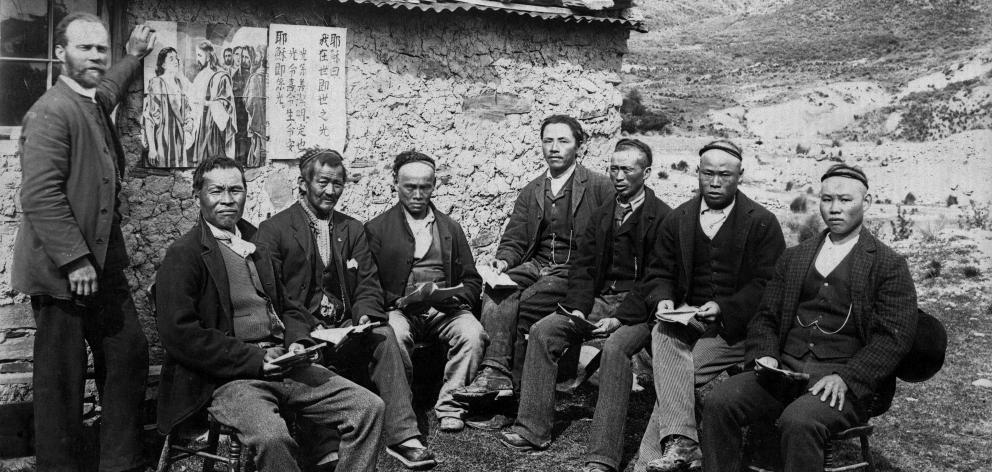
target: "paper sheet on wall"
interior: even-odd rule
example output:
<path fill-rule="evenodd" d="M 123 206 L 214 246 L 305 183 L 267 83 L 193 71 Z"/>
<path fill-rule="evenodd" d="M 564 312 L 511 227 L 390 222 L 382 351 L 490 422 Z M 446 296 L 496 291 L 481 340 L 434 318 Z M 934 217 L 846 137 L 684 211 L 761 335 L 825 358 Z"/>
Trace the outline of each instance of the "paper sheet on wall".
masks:
<path fill-rule="evenodd" d="M 296 159 L 306 148 L 321 147 L 343 151 L 346 138 L 346 28 L 271 24 L 269 28 L 268 64 L 270 73 L 268 83 L 269 159 Z"/>

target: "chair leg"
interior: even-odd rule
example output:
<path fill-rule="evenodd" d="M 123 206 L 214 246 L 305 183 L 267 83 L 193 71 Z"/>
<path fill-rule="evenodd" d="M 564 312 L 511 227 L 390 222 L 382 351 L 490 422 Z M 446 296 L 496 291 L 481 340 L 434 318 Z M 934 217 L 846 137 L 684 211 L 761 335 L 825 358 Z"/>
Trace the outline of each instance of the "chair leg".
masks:
<path fill-rule="evenodd" d="M 834 452 L 833 443 L 829 438 L 824 445 L 824 466 L 825 470 L 833 469 L 834 465 Z"/>
<path fill-rule="evenodd" d="M 156 472 L 166 472 L 171 464 L 170 456 L 171 448 L 171 434 L 167 434 L 165 437 L 158 463 L 156 468 Z"/>
<path fill-rule="evenodd" d="M 218 451 L 219 434 L 220 424 L 212 421 L 209 426 L 207 444 L 205 452 L 216 455 Z M 206 457 L 204 457 L 202 471 L 205 472 L 209 472 L 213 470 L 214 460 Z"/>
<path fill-rule="evenodd" d="M 242 445 L 235 434 L 230 435 L 229 456 L 230 463 L 229 464 L 229 472 L 240 472 L 242 468 L 241 466 L 242 452 Z"/>
<path fill-rule="evenodd" d="M 874 464 L 872 458 L 869 442 L 869 439 L 867 435 L 860 436 L 861 450 L 863 459 L 867 464 L 867 468 L 866 466 L 868 472 L 874 472 L 875 470 Z"/>

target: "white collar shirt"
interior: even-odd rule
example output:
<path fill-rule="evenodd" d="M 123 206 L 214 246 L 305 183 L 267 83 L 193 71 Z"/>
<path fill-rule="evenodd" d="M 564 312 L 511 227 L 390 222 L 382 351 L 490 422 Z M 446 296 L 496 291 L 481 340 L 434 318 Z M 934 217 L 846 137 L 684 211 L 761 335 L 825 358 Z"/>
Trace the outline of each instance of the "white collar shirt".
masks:
<path fill-rule="evenodd" d="M 637 195 L 636 195 L 627 202 L 627 205 L 629 205 L 630 210 L 624 217 L 620 224 L 622 224 L 627 221 L 634 212 L 642 205 L 645 200 L 646 191 L 642 188 Z M 621 206 L 625 203 L 620 202 L 619 198 L 617 198 L 616 203 Z"/>
<path fill-rule="evenodd" d="M 718 210 L 709 208 L 705 200 L 701 198 L 699 221 L 703 231 L 708 238 L 712 239 L 720 230 L 732 211 L 736 203 L 736 197 L 731 203 L 724 208 Z"/>
<path fill-rule="evenodd" d="M 83 96 L 88 98 L 96 104 L 95 96 L 96 88 L 85 88 L 75 80 L 71 78 L 66 75 L 60 75 L 60 79 L 75 92 Z"/>
<path fill-rule="evenodd" d="M 558 196 L 564 186 L 570 177 L 574 174 L 577 164 L 575 162 L 558 177 L 553 177 L 551 174 L 550 169 L 547 171 L 546 176 L 550 184 L 550 188 L 553 196 Z"/>
<path fill-rule="evenodd" d="M 214 238 L 223 243 L 245 259 L 256 250 L 256 246 L 252 243 L 244 240 L 241 236 L 240 230 L 235 226 L 235 231 L 233 232 L 219 228 L 205 221 Z"/>
<path fill-rule="evenodd" d="M 848 241 L 838 244 L 832 241 L 828 233 L 825 239 L 819 250 L 814 263 L 815 269 L 823 276 L 829 275 L 843 260 L 851 251 L 860 239 L 860 233 Z"/>
<path fill-rule="evenodd" d="M 435 222 L 435 216 L 431 208 L 428 208 L 426 216 L 422 219 L 416 219 L 403 207 L 403 213 L 413 235 L 415 240 L 414 258 L 419 260 L 424 257 L 430 248 L 433 241 L 433 226 Z"/>

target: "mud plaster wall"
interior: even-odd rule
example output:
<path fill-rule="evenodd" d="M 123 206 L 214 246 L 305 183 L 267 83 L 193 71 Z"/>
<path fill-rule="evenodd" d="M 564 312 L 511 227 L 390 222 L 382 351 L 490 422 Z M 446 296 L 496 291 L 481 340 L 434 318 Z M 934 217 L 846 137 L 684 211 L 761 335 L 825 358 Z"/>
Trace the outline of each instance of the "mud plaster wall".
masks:
<path fill-rule="evenodd" d="M 395 200 L 388 168 L 396 153 L 413 148 L 437 158 L 439 183 L 433 202 L 462 224 L 478 258 L 492 254 L 519 188 L 543 170 L 538 130 L 541 119 L 553 113 L 576 114 L 592 137 L 581 160 L 599 171 L 619 133 L 621 95 L 616 86 L 629 32 L 616 26 L 580 25 L 501 14 L 474 12 L 448 13 L 399 12 L 359 6 L 345 7 L 324 2 L 270 1 L 223 2 L 138 0 L 126 5 L 124 30 L 149 19 L 267 27 L 271 23 L 337 26 L 348 28 L 347 78 L 348 144 L 344 154 L 354 182 L 347 187 L 338 208 L 364 221 L 389 207 Z M 157 337 L 143 288 L 147 287 L 168 245 L 193 225 L 199 211 L 191 194 L 191 171 L 152 171 L 140 167 L 139 121 L 142 99 L 140 81 L 136 81 L 117 121 L 128 159 L 128 175 L 121 195 L 124 229 L 132 262 L 129 276 L 142 320 L 153 349 L 153 362 L 160 359 Z M 0 306 L 0 341 L 0 363 L 29 357 L 33 334 L 30 312 L 23 297 L 13 293 L 9 285 L 11 250 L 20 214 L 16 199 L 21 174 L 16 156 L 0 157 Z M 296 201 L 297 162 L 273 162 L 271 153 L 267 166 L 247 171 L 249 194 L 245 218 L 255 224 Z"/>

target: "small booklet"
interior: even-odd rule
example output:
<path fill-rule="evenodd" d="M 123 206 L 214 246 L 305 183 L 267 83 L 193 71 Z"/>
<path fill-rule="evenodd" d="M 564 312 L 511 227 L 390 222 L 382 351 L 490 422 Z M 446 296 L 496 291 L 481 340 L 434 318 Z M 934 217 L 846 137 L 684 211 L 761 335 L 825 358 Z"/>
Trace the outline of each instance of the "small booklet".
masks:
<path fill-rule="evenodd" d="M 288 352 L 268 362 L 281 366 L 288 366 L 309 361 L 312 355 L 321 349 L 326 347 L 326 343 L 320 343 L 300 351 L 294 352 Z"/>
<path fill-rule="evenodd" d="M 475 266 L 485 284 L 494 289 L 516 288 L 518 285 L 505 273 L 498 272 L 489 265 L 479 264 Z"/>
<path fill-rule="evenodd" d="M 685 305 L 673 310 L 662 312 L 658 318 L 659 320 L 672 323 L 680 323 L 678 324 L 688 325 L 698 312 L 698 309 Z"/>
<path fill-rule="evenodd" d="M 339 345 L 347 336 L 353 336 L 365 333 L 373 328 L 382 324 L 381 322 L 371 322 L 367 323 L 337 328 L 325 328 L 316 330 L 311 333 L 311 337 L 325 342 L 320 344 L 323 345 L 329 343 L 332 345 Z"/>
<path fill-rule="evenodd" d="M 771 365 L 759 359 L 755 362 L 762 367 L 761 375 L 767 374 L 790 382 L 805 383 L 811 378 L 809 374 L 771 366 Z"/>
<path fill-rule="evenodd" d="M 443 288 L 432 282 L 419 284 L 415 290 L 403 297 L 397 299 L 396 306 L 401 309 L 411 305 L 422 303 L 432 304 L 439 303 L 462 292 L 464 287 L 462 283 L 452 287 Z"/>
<path fill-rule="evenodd" d="M 591 322 L 585 318 L 580 317 L 575 315 L 570 311 L 563 307 L 564 306 L 559 305 L 557 312 L 563 315 L 567 316 L 581 328 L 587 331 L 591 331 L 596 329 L 596 324 Z"/>

